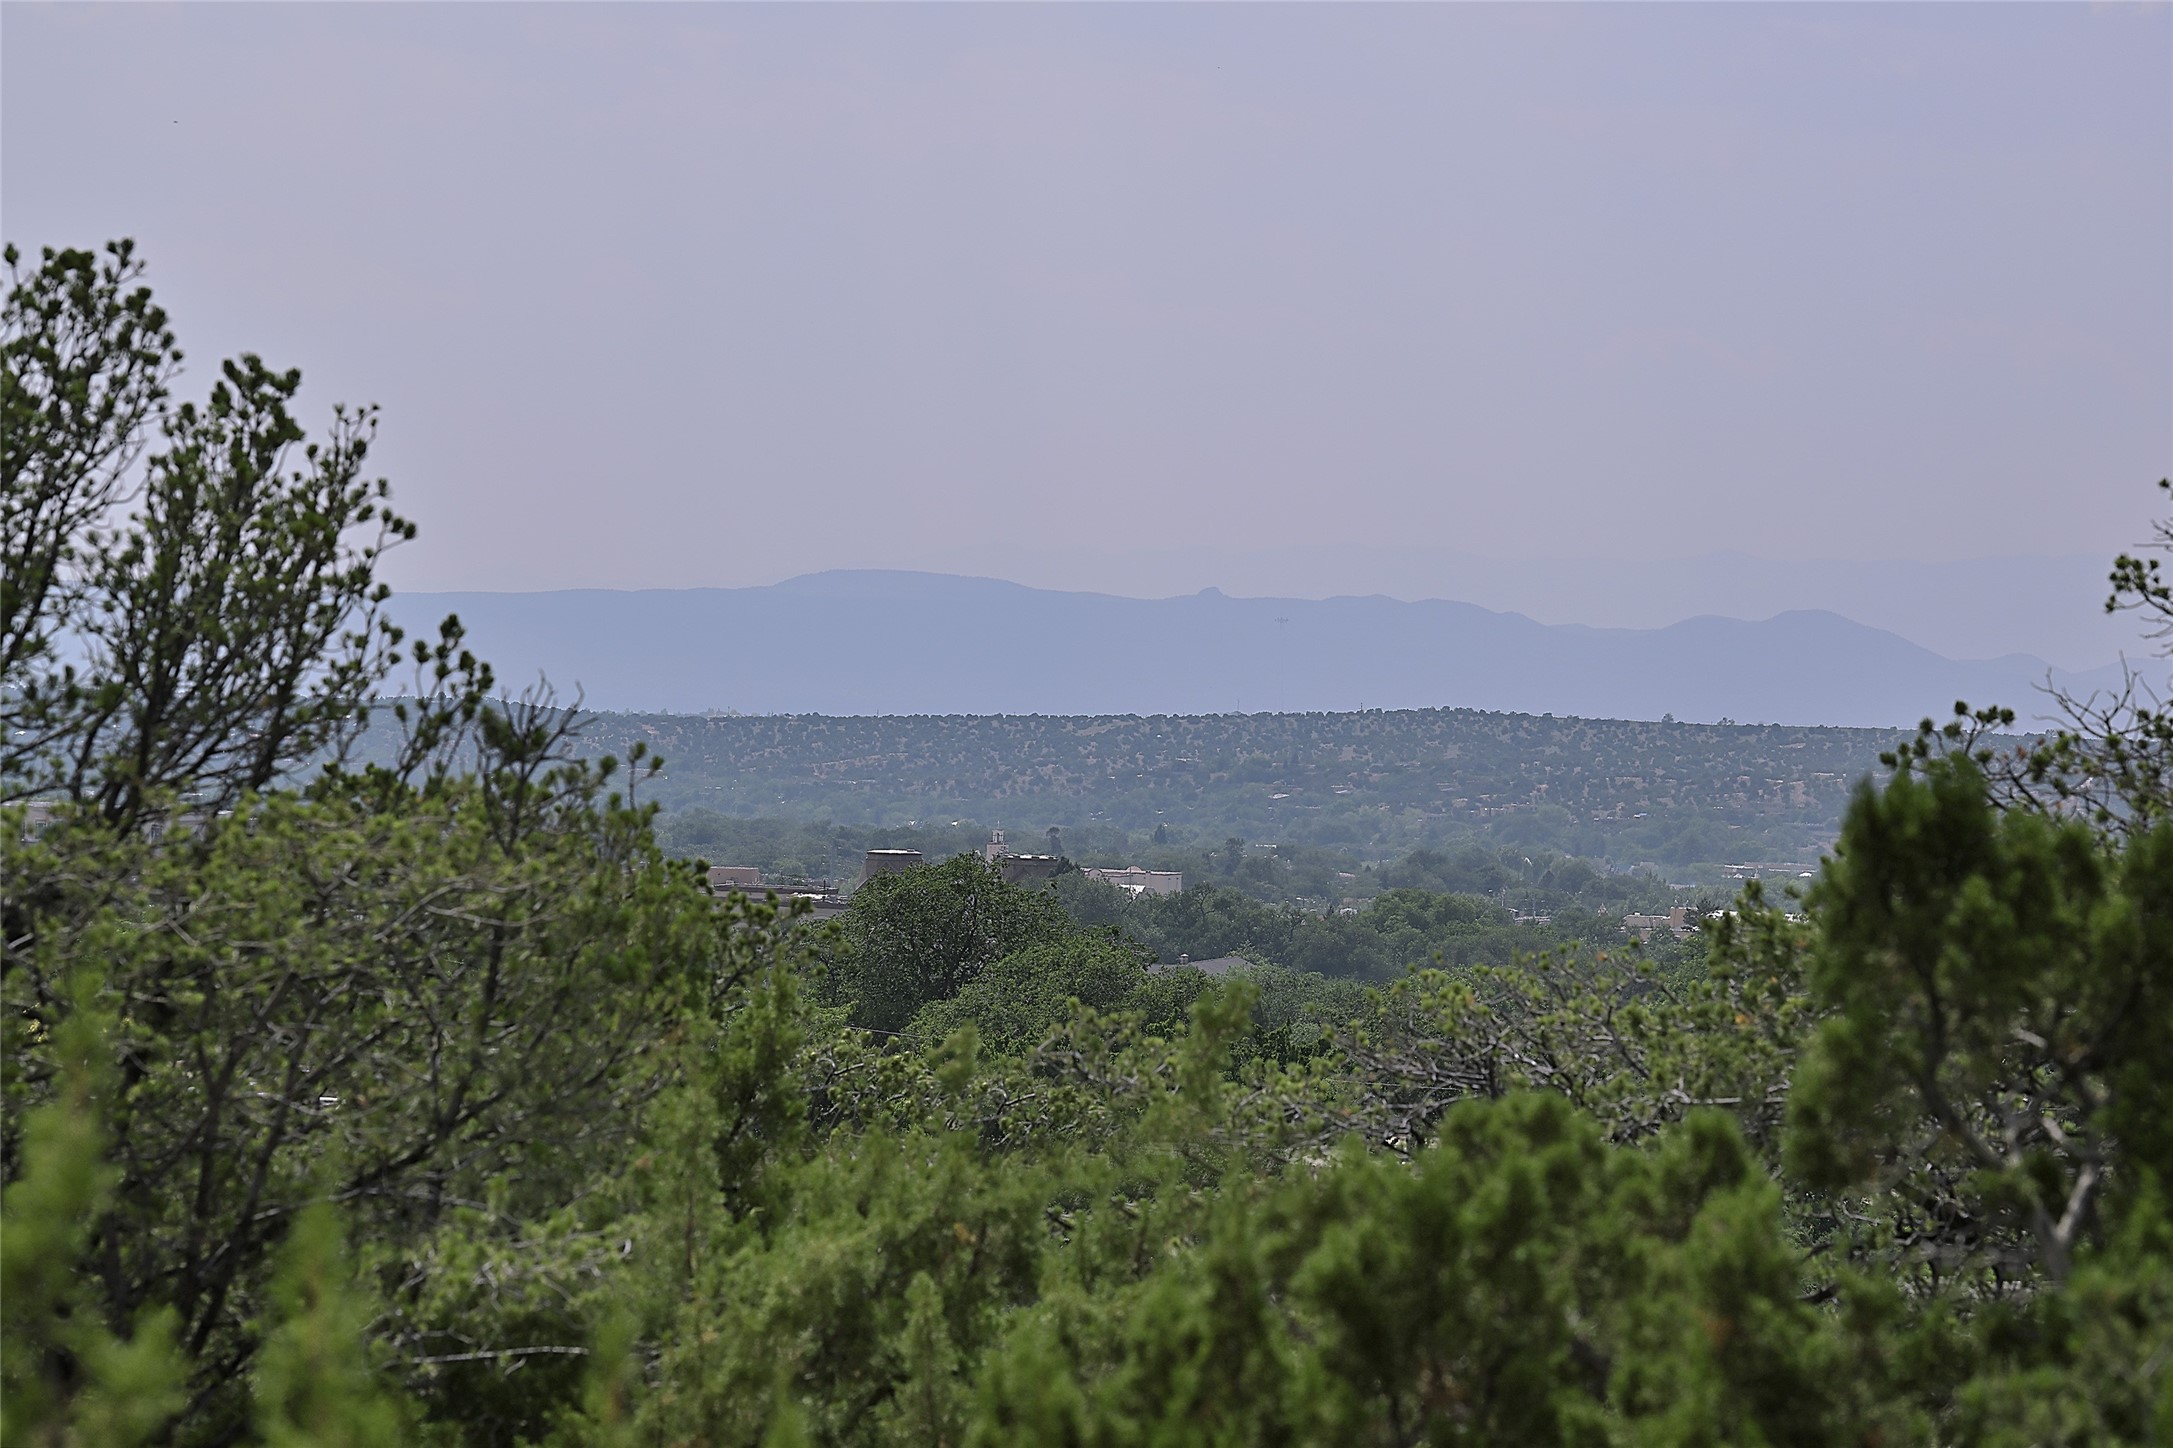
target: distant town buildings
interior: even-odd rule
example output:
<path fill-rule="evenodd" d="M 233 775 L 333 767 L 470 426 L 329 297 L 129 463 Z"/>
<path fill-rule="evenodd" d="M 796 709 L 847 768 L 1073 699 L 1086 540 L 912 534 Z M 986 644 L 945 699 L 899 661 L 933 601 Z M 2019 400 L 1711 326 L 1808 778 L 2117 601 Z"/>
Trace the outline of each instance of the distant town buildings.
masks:
<path fill-rule="evenodd" d="M 720 865 L 708 868 L 707 881 L 712 894 L 721 897 L 736 890 L 747 893 L 771 892 L 784 896 L 805 896 L 818 901 L 818 914 L 829 914 L 831 904 L 841 910 L 847 887 L 835 881 L 772 877 L 754 866 Z M 1007 848 L 1003 830 L 995 830 L 983 851 L 983 860 L 1009 884 L 1027 884 L 1051 880 L 1068 866 L 1058 854 L 1014 853 Z M 1136 895 L 1173 895 L 1183 891 L 1184 875 L 1177 871 L 1150 871 L 1134 865 L 1120 868 L 1085 868 L 1081 873 Z M 920 850 L 896 848 L 865 851 L 859 885 L 877 877 L 913 869 L 927 863 Z"/>
<path fill-rule="evenodd" d="M 1006 883 L 1020 884 L 1051 879 L 1062 870 L 1063 860 L 1058 854 L 1018 854 L 1007 851 L 1004 830 L 996 829 L 984 849 L 984 860 L 999 871 Z M 1057 832 L 1053 828 L 1048 834 L 1052 841 L 1058 840 Z"/>
<path fill-rule="evenodd" d="M 1137 866 L 1128 866 L 1121 868 L 1081 867 L 1080 874 L 1113 885 L 1134 895 L 1176 895 L 1184 888 L 1184 873 L 1177 871 L 1149 871 Z"/>
<path fill-rule="evenodd" d="M 775 896 L 781 903 L 802 899 L 810 902 L 814 919 L 826 919 L 844 911 L 846 901 L 836 882 L 828 879 L 769 878 L 756 866 L 711 866 L 707 876 L 710 892 L 720 899 L 734 892 L 755 896 Z"/>
<path fill-rule="evenodd" d="M 1817 870 L 1816 864 L 1798 863 L 1749 863 L 1727 864 L 1722 867 L 1723 877 L 1734 880 L 1747 880 L 1777 878 L 1814 878 Z"/>

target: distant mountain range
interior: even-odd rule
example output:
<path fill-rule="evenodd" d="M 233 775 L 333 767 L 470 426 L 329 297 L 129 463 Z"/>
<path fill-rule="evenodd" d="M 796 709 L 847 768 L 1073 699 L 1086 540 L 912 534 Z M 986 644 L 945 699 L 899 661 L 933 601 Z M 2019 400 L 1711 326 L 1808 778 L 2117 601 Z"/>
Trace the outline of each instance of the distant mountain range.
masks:
<path fill-rule="evenodd" d="M 1323 598 L 1346 594 L 1383 594 L 1402 599 L 1452 598 L 1539 620 L 1648 628 L 1702 615 L 1758 620 L 1790 610 L 1830 609 L 1862 624 L 1889 630 L 1949 658 L 1972 659 L 2023 651 L 2072 670 L 2100 667 L 2140 642 L 2133 616 L 2108 616 L 2102 609 L 2111 552 L 1959 559 L 1831 560 L 1719 552 L 1659 558 L 1637 554 L 1543 558 L 1456 552 L 1394 541 L 1393 534 L 1361 543 L 1318 541 L 1267 548 L 1142 543 L 1122 550 L 1099 550 L 1061 538 L 1044 538 L 1035 546 L 960 543 L 952 556 L 916 565 L 926 571 L 1011 579 L 1031 586 L 1154 598 L 1189 593 L 1209 583 L 1238 596 Z M 850 568 L 892 566 L 870 557 L 837 563 Z M 782 572 L 733 579 L 734 584 L 775 580 Z"/>
<path fill-rule="evenodd" d="M 833 571 L 742 589 L 400 594 L 394 614 L 411 628 L 432 629 L 445 613 L 459 613 L 475 648 L 511 687 L 542 673 L 568 695 L 578 685 L 589 708 L 700 712 L 868 714 L 1167 714 L 1447 707 L 1607 718 L 1894 726 L 1946 715 L 1956 700 L 2009 703 L 2026 720 L 2038 713 L 2045 682 L 2082 693 L 2118 683 L 2118 667 L 2066 674 L 2029 655 L 1960 662 L 1825 611 L 1786 612 L 1757 622 L 1705 616 L 1650 630 L 1549 624 L 1464 603 L 1350 596 L 1318 600 L 1229 597 L 1215 590 L 1157 601 L 1035 589 L 988 579 L 896 571 Z"/>

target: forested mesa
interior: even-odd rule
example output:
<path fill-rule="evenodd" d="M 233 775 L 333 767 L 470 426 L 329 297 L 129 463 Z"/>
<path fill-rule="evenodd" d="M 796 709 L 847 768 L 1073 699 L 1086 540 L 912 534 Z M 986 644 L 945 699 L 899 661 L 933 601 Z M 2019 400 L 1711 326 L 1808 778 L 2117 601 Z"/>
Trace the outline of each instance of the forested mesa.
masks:
<path fill-rule="evenodd" d="M 1732 861 L 1809 859 L 1833 838 L 1853 784 L 1893 742 L 1882 730 L 1581 719 L 1441 709 L 1188 717 L 898 717 L 603 715 L 593 718 L 585 745 L 600 754 L 641 742 L 666 754 L 671 765 L 646 793 L 673 814 L 782 817 L 859 824 L 1029 821 L 1063 826 L 1068 841 L 1118 843 L 1162 831 L 1174 848 L 1218 845 L 1229 836 L 1376 858 L 1473 843 L 1675 868 Z"/>
<path fill-rule="evenodd" d="M 2173 724 L 2141 678 L 2124 699 L 2068 701 L 2067 727 L 2018 747 L 1996 706 L 1923 728 L 1848 798 L 1836 848 L 1799 902 L 1746 891 L 1678 958 L 1573 937 L 1507 963 L 1393 958 L 1371 981 L 1327 979 L 1286 958 L 1220 977 L 1149 964 L 1159 945 L 1074 892 L 1016 886 L 971 856 L 874 879 L 836 922 L 707 889 L 699 868 L 659 846 L 647 738 L 617 758 L 582 749 L 580 718 L 540 691 L 508 699 L 452 621 L 412 640 L 382 618 L 381 555 L 414 533 L 367 470 L 375 413 L 344 411 L 315 439 L 294 418 L 301 378 L 243 356 L 198 395 L 130 247 L 8 256 L 0 399 L 5 1233 L 0 1233 L 5 1437 L 28 1444 L 2146 1443 L 2173 1440 L 2173 1100 L 2173 829 L 2166 769 Z M 2153 558 L 2120 558 L 2109 603 L 2173 625 L 2173 600 Z M 1468 897 L 1418 883 L 1382 896 L 1412 931 L 1450 930 Z M 982 738 L 993 724 L 937 721 L 930 738 Z"/>

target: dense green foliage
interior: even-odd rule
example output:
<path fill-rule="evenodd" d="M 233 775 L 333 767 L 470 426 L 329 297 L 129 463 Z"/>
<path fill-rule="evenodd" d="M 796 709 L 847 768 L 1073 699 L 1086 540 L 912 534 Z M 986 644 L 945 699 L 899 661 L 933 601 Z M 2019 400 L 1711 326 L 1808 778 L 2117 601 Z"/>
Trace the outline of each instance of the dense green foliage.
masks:
<path fill-rule="evenodd" d="M 548 701 L 503 702 L 457 635 L 414 649 L 396 751 L 342 756 L 375 666 L 288 669 L 294 620 L 333 610 L 369 651 L 375 512 L 309 517 L 314 473 L 251 461 L 232 488 L 132 494 L 102 469 L 158 411 L 100 404 L 58 336 L 124 336 L 149 303 L 99 282 L 95 259 L 64 253 L 15 283 L 6 314 L 6 409 L 61 395 L 0 478 L 40 557 L 86 557 L 92 527 L 216 534 L 309 597 L 227 618 L 218 670 L 165 628 L 116 629 L 109 651 L 69 664 L 49 647 L 137 586 L 126 576 L 65 571 L 29 607 L 5 687 L 37 745 L 11 755 L 0 843 L 6 929 L 0 1429 L 12 1444 L 148 1444 L 2144 1444 L 2173 1438 L 2173 1121 L 2161 1067 L 2173 1045 L 2173 841 L 2150 714 L 2005 756 L 1965 725 L 1906 744 L 1849 803 L 1836 856 L 1792 913 L 1750 890 L 1679 960 L 1596 946 L 1496 959 L 1499 902 L 1455 886 L 1481 859 L 1432 855 L 1355 916 L 1286 909 L 1219 887 L 1152 903 L 1010 884 L 970 856 L 877 879 L 833 923 L 707 890 Z M 1238 931 L 1265 962 L 1221 979 L 1148 965 L 1164 946 Z M 1298 968 L 1341 937 L 1374 985 Z M 257 725 L 293 720 L 268 774 Z M 153 672 L 173 686 L 154 711 L 129 702 Z"/>
<path fill-rule="evenodd" d="M 1065 916 L 1054 899 L 1043 893 L 1008 887 L 998 872 L 970 853 L 937 866 L 870 879 L 856 894 L 844 926 L 845 943 L 827 980 L 834 996 L 850 1007 L 855 1024 L 894 1032 L 927 1002 L 951 997 L 996 961 L 1032 947 L 1053 944 L 1065 934 Z"/>
<path fill-rule="evenodd" d="M 1385 890 L 1360 908 L 1325 912 L 1262 903 L 1230 888 L 1199 884 L 1173 896 L 1136 896 L 1074 873 L 1057 877 L 1052 890 L 1081 924 L 1116 927 L 1161 963 L 1235 955 L 1312 974 L 1379 981 L 1391 979 L 1414 967 L 1506 965 L 1519 956 L 1586 944 L 1605 945 L 1624 941 L 1620 907 L 1596 910 L 1557 905 L 1552 916 L 1521 920 L 1506 906 L 1481 896 L 1408 887 Z M 1664 933 L 1649 947 L 1654 958 L 1677 967 L 1703 960 L 1702 939 L 1679 942 Z M 1721 902 L 1713 897 L 1689 897 L 1698 900 L 1697 916 Z"/>

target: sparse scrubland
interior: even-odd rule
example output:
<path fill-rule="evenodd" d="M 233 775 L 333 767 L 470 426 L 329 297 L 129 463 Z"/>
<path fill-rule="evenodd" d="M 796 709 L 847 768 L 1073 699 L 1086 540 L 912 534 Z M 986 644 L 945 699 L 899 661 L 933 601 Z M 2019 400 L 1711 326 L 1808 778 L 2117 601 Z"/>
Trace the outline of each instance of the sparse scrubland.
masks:
<path fill-rule="evenodd" d="M 2142 1444 L 2173 1439 L 2173 863 L 2168 718 L 2148 695 L 2075 706 L 2067 728 L 2017 748 L 1994 709 L 1886 746 L 1841 740 L 1808 771 L 1720 766 L 1672 769 L 1680 826 L 1765 810 L 1793 852 L 1837 811 L 1839 843 L 1800 902 L 1745 892 L 1691 942 L 1650 954 L 1564 932 L 1523 954 L 1491 888 L 1456 873 L 1504 868 L 1501 837 L 1398 839 L 1361 915 L 1287 906 L 1223 882 L 1161 902 L 1010 884 L 970 855 L 873 880 L 832 923 L 703 888 L 692 838 L 659 844 L 658 787 L 694 773 L 663 725 L 620 748 L 542 698 L 507 700 L 452 623 L 420 643 L 379 626 L 378 553 L 412 531 L 365 472 L 372 416 L 347 413 L 312 444 L 289 412 L 299 379 L 244 357 L 193 404 L 173 400 L 180 357 L 127 249 L 9 259 L 0 473 L 5 1232 L 0 1234 L 5 1439 L 26 1444 Z M 1131 770 L 1144 809 L 1217 773 L 1317 791 L 1439 791 L 1330 748 L 1326 724 L 1133 720 L 1078 746 L 1076 721 L 927 721 L 928 799 L 980 799 L 940 749 L 992 760 L 1041 740 L 1052 777 Z M 1637 798 L 1617 788 L 1675 727 L 1560 721 L 1558 738 L 1619 741 L 1541 768 L 1522 758 L 1551 726 L 1481 717 L 1357 716 L 1399 760 L 1454 742 L 1466 779 L 1539 779 L 1576 829 Z M 737 744 L 701 767 L 749 815 L 780 773 Z M 2150 560 L 2117 563 L 2112 602 L 2173 623 L 2173 597 Z M 1220 979 L 1149 961 L 1243 946 L 1262 964 Z M 1148 742 L 1196 726 L 1292 731 L 1253 762 L 1207 734 Z M 807 721 L 732 721 L 742 740 L 809 738 Z M 1825 732 L 1771 730 L 1757 748 L 1826 750 Z M 1808 804 L 1773 782 L 1818 777 Z"/>

